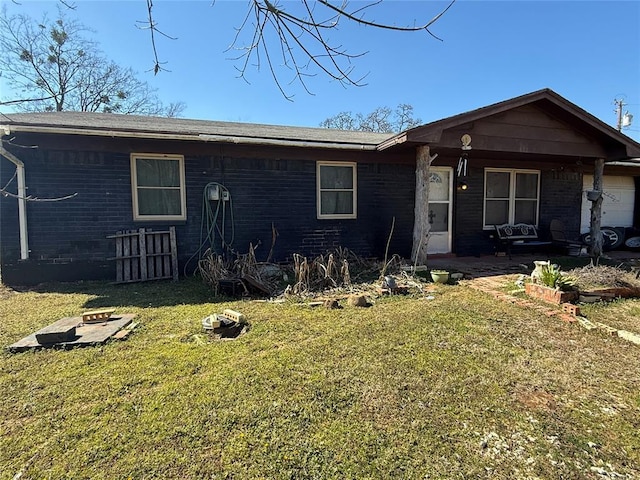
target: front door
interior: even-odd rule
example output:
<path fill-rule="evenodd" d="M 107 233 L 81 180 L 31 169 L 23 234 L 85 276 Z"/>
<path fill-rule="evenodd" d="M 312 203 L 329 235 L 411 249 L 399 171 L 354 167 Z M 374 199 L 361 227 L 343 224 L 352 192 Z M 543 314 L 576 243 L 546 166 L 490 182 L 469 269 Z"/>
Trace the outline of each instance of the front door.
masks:
<path fill-rule="evenodd" d="M 452 196 L 453 169 L 449 167 L 430 167 L 429 202 L 428 215 L 430 226 L 430 235 L 427 247 L 428 254 L 447 253 L 451 253 Z"/>

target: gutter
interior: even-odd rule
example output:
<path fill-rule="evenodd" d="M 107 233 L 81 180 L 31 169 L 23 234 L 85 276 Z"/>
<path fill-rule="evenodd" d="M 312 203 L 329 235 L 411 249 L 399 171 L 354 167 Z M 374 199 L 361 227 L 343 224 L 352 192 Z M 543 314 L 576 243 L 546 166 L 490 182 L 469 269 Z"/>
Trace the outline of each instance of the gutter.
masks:
<path fill-rule="evenodd" d="M 205 141 L 239 144 L 270 145 L 281 146 L 327 148 L 332 149 L 374 151 L 377 149 L 376 145 L 340 143 L 332 142 L 331 143 L 325 142 L 273 139 L 267 138 L 245 137 L 231 137 L 223 135 L 205 134 L 198 134 L 197 139 Z"/>
<path fill-rule="evenodd" d="M 0 147 L 0 155 L 1 155 L 11 162 L 16 165 L 18 190 L 18 210 L 19 218 L 20 256 L 21 260 L 25 260 L 29 259 L 29 250 L 26 205 L 27 203 L 26 189 L 25 170 L 24 163 L 11 153 L 6 150 L 1 144 Z"/>
<path fill-rule="evenodd" d="M 97 136 L 115 138 L 131 138 L 167 140 L 200 141 L 218 143 L 227 143 L 253 145 L 266 145 L 300 147 L 308 147 L 349 150 L 368 151 L 374 151 L 378 149 L 376 144 L 330 142 L 316 141 L 290 140 L 274 138 L 233 136 L 225 135 L 196 133 L 188 134 L 180 134 L 160 132 L 137 132 L 114 130 L 109 130 L 40 126 L 14 125 L 0 125 L 0 129 L 7 131 L 29 133 L 54 134 Z"/>
<path fill-rule="evenodd" d="M 388 139 L 381 143 L 375 148 L 380 151 L 385 150 L 399 144 L 403 143 L 407 141 L 407 136 L 406 132 L 401 134 L 400 134 Z"/>
<path fill-rule="evenodd" d="M 640 158 L 630 158 L 626 160 L 615 160 L 613 161 L 605 162 L 605 166 L 615 166 L 636 167 L 640 167 Z"/>

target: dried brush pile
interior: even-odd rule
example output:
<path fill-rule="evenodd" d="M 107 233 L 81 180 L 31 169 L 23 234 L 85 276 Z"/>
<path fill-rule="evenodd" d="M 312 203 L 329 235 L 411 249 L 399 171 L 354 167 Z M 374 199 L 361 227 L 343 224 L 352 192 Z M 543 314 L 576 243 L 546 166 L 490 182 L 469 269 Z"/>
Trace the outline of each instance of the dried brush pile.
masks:
<path fill-rule="evenodd" d="M 245 289 L 245 293 L 248 293 L 247 283 L 254 285 L 260 285 L 266 291 L 273 293 L 277 291 L 279 281 L 267 273 L 269 270 L 264 268 L 266 264 L 257 262 L 255 252 L 256 248 L 251 243 L 246 254 L 235 253 L 225 256 L 220 255 L 208 249 L 198 263 L 198 271 L 203 279 L 212 289 L 215 295 L 220 294 L 220 282 L 226 280 L 236 280 L 241 282 Z"/>
<path fill-rule="evenodd" d="M 350 287 L 361 278 L 375 276 L 380 269 L 380 263 L 363 259 L 346 248 L 339 247 L 333 251 L 312 259 L 297 254 L 293 254 L 293 270 L 295 283 L 286 289 L 288 294 L 303 295 L 330 289 Z"/>
<path fill-rule="evenodd" d="M 402 259 L 396 254 L 386 263 L 361 258 L 346 248 L 339 247 L 334 250 L 310 259 L 300 254 L 293 254 L 293 265 L 280 266 L 269 263 L 261 263 L 256 260 L 255 247 L 250 244 L 248 252 L 242 255 L 237 253 L 223 256 L 208 250 L 198 262 L 198 271 L 205 283 L 209 285 L 217 296 L 220 292 L 221 281 L 238 281 L 245 286 L 245 294 L 249 294 L 249 287 L 259 285 L 262 292 L 267 292 L 272 296 L 283 293 L 283 278 L 287 278 L 286 272 L 295 280 L 284 289 L 284 294 L 307 295 L 337 289 L 353 289 L 354 284 L 364 282 L 374 282 L 386 275 L 402 272 Z"/>
<path fill-rule="evenodd" d="M 601 265 L 597 266 L 589 265 L 584 267 L 572 269 L 567 273 L 576 280 L 576 284 L 580 290 L 584 290 L 598 288 L 619 288 L 640 287 L 640 282 L 633 273 L 627 271 L 620 267 L 616 267 Z"/>

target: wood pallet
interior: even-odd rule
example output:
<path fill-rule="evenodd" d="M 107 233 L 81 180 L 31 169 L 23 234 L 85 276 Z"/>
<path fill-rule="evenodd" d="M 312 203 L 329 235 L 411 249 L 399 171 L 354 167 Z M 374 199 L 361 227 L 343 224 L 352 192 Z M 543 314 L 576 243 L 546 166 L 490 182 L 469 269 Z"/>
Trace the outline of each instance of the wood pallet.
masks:
<path fill-rule="evenodd" d="M 171 226 L 168 231 L 155 231 L 143 228 L 130 231 L 120 231 L 113 235 L 106 237 L 115 239 L 116 256 L 110 259 L 116 261 L 116 283 L 126 283 L 166 279 L 178 280 L 177 244 L 176 240 L 175 227 Z"/>

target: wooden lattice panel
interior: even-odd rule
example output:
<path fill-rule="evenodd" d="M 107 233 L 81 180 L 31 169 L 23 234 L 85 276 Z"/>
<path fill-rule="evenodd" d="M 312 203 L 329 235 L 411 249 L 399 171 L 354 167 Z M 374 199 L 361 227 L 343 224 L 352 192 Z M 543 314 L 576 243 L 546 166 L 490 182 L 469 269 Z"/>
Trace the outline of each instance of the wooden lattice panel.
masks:
<path fill-rule="evenodd" d="M 116 263 L 116 283 L 126 283 L 153 280 L 169 279 L 178 280 L 177 244 L 176 240 L 175 227 L 171 226 L 168 231 L 156 231 L 142 228 L 136 231 L 121 231 L 109 237 L 115 239 L 116 255 L 113 259 Z"/>

